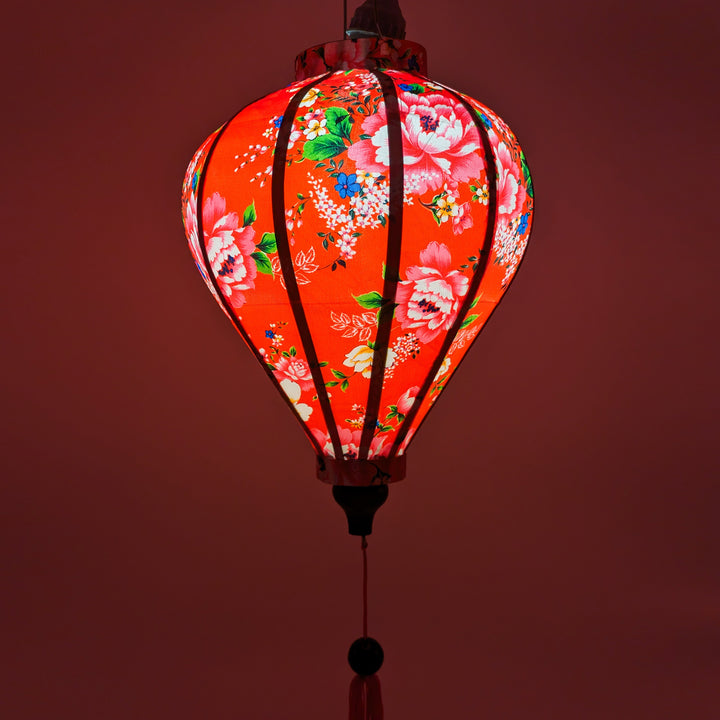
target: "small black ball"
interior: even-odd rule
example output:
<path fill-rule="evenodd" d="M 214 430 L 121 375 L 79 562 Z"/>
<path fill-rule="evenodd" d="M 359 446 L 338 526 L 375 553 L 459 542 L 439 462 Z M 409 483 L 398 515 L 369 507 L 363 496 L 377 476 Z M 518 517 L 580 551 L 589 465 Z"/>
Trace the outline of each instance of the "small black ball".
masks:
<path fill-rule="evenodd" d="M 360 638 L 353 642 L 348 653 L 348 661 L 353 671 L 361 676 L 369 676 L 377 672 L 383 664 L 384 658 L 384 653 L 380 644 L 372 638 L 367 637 L 365 638 Z"/>

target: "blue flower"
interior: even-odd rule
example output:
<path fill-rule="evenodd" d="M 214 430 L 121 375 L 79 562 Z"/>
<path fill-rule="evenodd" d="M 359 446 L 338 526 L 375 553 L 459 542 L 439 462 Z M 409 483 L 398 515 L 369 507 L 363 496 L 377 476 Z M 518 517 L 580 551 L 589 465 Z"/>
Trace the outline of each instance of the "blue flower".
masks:
<path fill-rule="evenodd" d="M 425 92 L 425 88 L 421 85 L 417 84 L 400 83 L 399 88 L 405 92 L 409 92 L 417 95 L 421 94 Z"/>
<path fill-rule="evenodd" d="M 480 116 L 482 121 L 484 125 L 487 129 L 491 129 L 492 127 L 492 123 L 490 119 L 483 113 L 481 111 Z"/>
<path fill-rule="evenodd" d="M 281 115 L 273 121 L 274 125 L 276 128 L 280 128 L 284 116 L 282 115 Z"/>
<path fill-rule="evenodd" d="M 517 231 L 518 236 L 522 235 L 526 232 L 528 225 L 529 213 L 526 213 L 521 216 L 520 222 L 518 226 Z"/>
<path fill-rule="evenodd" d="M 356 193 L 360 191 L 361 187 L 359 183 L 357 183 L 357 175 L 354 173 L 348 176 L 344 173 L 339 173 L 337 177 L 337 183 L 335 186 L 335 190 L 337 190 L 341 198 L 351 197 Z"/>
<path fill-rule="evenodd" d="M 266 330 L 265 333 L 266 338 L 270 339 L 274 339 L 275 337 L 275 332 L 271 330 Z"/>

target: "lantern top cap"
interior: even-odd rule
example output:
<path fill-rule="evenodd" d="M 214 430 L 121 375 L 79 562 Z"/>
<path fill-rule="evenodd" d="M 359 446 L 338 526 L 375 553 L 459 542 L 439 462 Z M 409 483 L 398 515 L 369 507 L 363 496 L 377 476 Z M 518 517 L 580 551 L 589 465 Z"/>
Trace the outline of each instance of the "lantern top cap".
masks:
<path fill-rule="evenodd" d="M 363 4 L 356 9 L 349 27 L 346 31 L 346 35 L 351 38 L 355 38 L 372 36 L 405 39 L 406 24 L 398 0 L 366 0 Z"/>
<path fill-rule="evenodd" d="M 302 80 L 329 72 L 354 69 L 396 69 L 427 76 L 427 53 L 422 45 L 410 41 L 385 37 L 362 37 L 329 42 L 309 48 L 297 56 L 295 62 L 296 80 Z"/>

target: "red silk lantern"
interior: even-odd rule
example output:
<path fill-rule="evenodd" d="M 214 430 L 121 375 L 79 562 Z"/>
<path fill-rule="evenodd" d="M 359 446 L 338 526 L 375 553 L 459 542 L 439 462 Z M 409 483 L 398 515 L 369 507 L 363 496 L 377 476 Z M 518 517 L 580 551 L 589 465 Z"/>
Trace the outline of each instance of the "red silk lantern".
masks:
<path fill-rule="evenodd" d="M 316 452 L 318 478 L 333 485 L 333 494 L 347 514 L 351 534 L 364 536 L 364 635 L 352 645 L 348 660 L 358 674 L 351 686 L 351 718 L 381 718 L 380 685 L 375 673 L 384 660 L 381 646 L 367 635 L 365 536 L 371 533 L 373 513 L 387 498 L 387 485 L 405 477 L 405 450 L 514 277 L 528 242 L 533 214 L 533 187 L 526 161 L 514 135 L 500 117 L 479 102 L 426 77 L 425 49 L 415 43 L 384 37 L 361 37 L 311 48 L 296 59 L 296 82 L 245 107 L 204 142 L 189 165 L 183 188 L 182 207 L 189 245 L 206 284 L 302 425 Z M 377 20 L 377 6 L 366 2 L 363 9 Z"/>
<path fill-rule="evenodd" d="M 404 477 L 406 448 L 515 275 L 530 233 L 533 204 L 532 183 L 523 153 L 507 125 L 487 106 L 424 77 L 424 50 L 412 42 L 370 38 L 335 42 L 305 52 L 297 61 L 298 81 L 245 107 L 204 142 L 189 166 L 182 194 L 186 234 L 199 269 L 217 300 L 304 427 L 318 457 L 318 477 L 335 485 L 364 486 L 391 483 Z"/>

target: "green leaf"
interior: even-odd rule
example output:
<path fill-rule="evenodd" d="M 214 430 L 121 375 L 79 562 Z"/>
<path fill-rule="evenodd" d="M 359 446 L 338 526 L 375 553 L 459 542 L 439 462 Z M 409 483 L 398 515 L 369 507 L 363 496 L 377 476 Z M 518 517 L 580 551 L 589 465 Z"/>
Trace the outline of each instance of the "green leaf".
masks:
<path fill-rule="evenodd" d="M 327 387 L 333 387 L 339 384 L 339 382 L 337 381 L 329 381 L 325 383 L 326 388 Z"/>
<path fill-rule="evenodd" d="M 341 383 L 340 388 L 343 392 L 345 392 L 349 386 L 349 381 L 346 379 Z"/>
<path fill-rule="evenodd" d="M 478 303 L 480 299 L 480 295 L 473 300 L 473 301 L 470 306 L 470 309 L 473 309 Z"/>
<path fill-rule="evenodd" d="M 527 194 L 532 198 L 534 197 L 534 191 L 532 178 L 530 174 L 529 168 L 525 156 L 521 151 L 521 164 L 524 178 L 526 185 L 527 190 Z"/>
<path fill-rule="evenodd" d="M 331 368 L 331 372 L 334 377 L 340 380 L 346 379 L 347 376 L 343 373 L 337 370 Z"/>
<path fill-rule="evenodd" d="M 277 252 L 277 247 L 275 234 L 267 232 L 262 235 L 261 242 L 256 246 L 259 250 L 265 253 L 273 253 Z"/>
<path fill-rule="evenodd" d="M 306 142 L 304 146 L 303 153 L 304 157 L 310 160 L 325 160 L 337 156 L 346 150 L 346 146 L 342 138 L 335 135 L 327 134 Z"/>
<path fill-rule="evenodd" d="M 252 253 L 251 256 L 255 261 L 258 271 L 265 274 L 273 275 L 272 265 L 270 260 L 265 252 L 259 250 Z"/>
<path fill-rule="evenodd" d="M 463 322 L 460 329 L 463 329 L 467 327 L 480 317 L 480 316 L 476 314 L 477 315 L 471 315 L 467 317 L 466 318 Z"/>
<path fill-rule="evenodd" d="M 291 356 L 295 357 L 297 354 L 296 348 L 293 346 L 292 346 L 289 348 L 289 352 Z"/>
<path fill-rule="evenodd" d="M 247 206 L 243 214 L 243 228 L 253 223 L 257 218 L 255 206 L 254 201 L 248 206 Z"/>
<path fill-rule="evenodd" d="M 382 307 L 383 303 L 383 299 L 379 292 L 374 291 L 357 296 L 353 296 L 360 306 L 367 309 L 373 309 Z"/>

